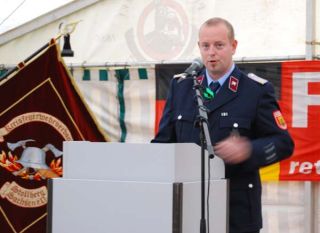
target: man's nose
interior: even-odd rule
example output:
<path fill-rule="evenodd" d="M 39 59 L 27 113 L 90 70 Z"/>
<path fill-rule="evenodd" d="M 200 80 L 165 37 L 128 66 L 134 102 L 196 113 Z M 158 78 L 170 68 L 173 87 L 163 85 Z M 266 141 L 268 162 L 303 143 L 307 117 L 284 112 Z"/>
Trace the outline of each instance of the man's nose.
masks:
<path fill-rule="evenodd" d="M 216 49 L 214 45 L 212 45 L 210 46 L 208 51 L 210 55 L 215 55 L 216 53 Z"/>

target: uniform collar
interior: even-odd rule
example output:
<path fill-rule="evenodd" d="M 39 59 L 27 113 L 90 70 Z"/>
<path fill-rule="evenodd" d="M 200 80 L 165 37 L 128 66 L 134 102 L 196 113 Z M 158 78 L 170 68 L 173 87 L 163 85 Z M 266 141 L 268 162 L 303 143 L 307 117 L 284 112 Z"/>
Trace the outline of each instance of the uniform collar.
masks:
<path fill-rule="evenodd" d="M 241 72 L 237 66 L 235 66 L 231 73 L 230 73 L 228 78 L 225 80 L 226 84 L 220 87 L 219 93 L 214 99 L 214 101 L 209 101 L 205 104 L 208 110 L 208 114 L 209 114 L 228 102 L 231 101 L 238 96 L 239 90 L 241 83 L 241 79 L 242 75 Z M 232 84 L 231 80 L 232 81 L 236 82 L 232 87 L 231 83 Z"/>
<path fill-rule="evenodd" d="M 210 75 L 209 74 L 207 69 L 205 69 L 207 82 L 208 86 L 213 82 L 219 82 L 219 83 L 221 87 L 228 78 L 234 70 L 235 66 L 235 64 L 233 63 L 230 69 L 221 77 L 216 81 L 214 81 Z"/>

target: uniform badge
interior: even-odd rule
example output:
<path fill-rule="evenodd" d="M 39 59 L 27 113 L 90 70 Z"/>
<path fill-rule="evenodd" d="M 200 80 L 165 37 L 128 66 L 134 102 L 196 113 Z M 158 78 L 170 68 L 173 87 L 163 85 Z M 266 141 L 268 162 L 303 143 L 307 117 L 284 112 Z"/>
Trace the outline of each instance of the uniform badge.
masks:
<path fill-rule="evenodd" d="M 263 85 L 267 83 L 269 81 L 258 76 L 253 73 L 248 73 L 248 74 L 247 76 L 251 79 Z"/>
<path fill-rule="evenodd" d="M 204 79 L 204 75 L 201 75 L 196 78 L 197 83 L 201 85 Z"/>
<path fill-rule="evenodd" d="M 281 110 L 276 110 L 278 111 L 274 111 L 273 114 L 275 120 L 279 128 L 285 130 L 287 129 L 287 125 L 283 116 L 281 112 L 279 111 Z"/>
<path fill-rule="evenodd" d="M 238 79 L 232 76 L 231 76 L 229 80 L 229 89 L 234 92 L 237 92 L 238 85 L 239 81 Z"/>
<path fill-rule="evenodd" d="M 211 100 L 215 97 L 215 93 L 209 88 L 207 87 L 203 92 L 203 97 L 207 100 Z"/>

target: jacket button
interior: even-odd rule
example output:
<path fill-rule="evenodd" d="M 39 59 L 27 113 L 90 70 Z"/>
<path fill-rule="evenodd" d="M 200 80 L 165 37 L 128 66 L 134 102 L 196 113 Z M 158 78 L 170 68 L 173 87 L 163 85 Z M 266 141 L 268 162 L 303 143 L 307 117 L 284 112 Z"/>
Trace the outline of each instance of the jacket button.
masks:
<path fill-rule="evenodd" d="M 179 120 L 182 119 L 182 115 L 180 115 L 176 118 Z"/>
<path fill-rule="evenodd" d="M 233 126 L 234 128 L 238 128 L 239 124 L 238 126 L 238 123 L 234 123 Z"/>
<path fill-rule="evenodd" d="M 249 188 L 253 188 L 253 184 L 250 183 L 248 186 Z"/>

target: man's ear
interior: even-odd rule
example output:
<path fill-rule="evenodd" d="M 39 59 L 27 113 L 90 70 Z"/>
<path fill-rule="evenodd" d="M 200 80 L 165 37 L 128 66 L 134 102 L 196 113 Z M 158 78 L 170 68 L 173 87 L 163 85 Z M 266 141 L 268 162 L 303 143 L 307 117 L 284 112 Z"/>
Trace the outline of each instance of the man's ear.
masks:
<path fill-rule="evenodd" d="M 233 52 L 233 56 L 235 54 L 238 42 L 237 40 L 233 40 L 232 44 Z"/>

